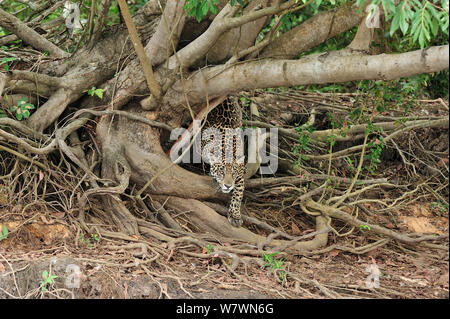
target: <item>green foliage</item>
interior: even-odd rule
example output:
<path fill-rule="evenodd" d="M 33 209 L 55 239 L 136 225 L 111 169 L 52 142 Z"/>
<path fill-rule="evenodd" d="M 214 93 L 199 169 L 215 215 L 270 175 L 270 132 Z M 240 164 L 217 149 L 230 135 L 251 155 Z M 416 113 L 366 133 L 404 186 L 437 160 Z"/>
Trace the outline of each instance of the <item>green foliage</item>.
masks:
<path fill-rule="evenodd" d="M 359 226 L 361 230 L 366 230 L 370 231 L 371 230 L 370 226 L 366 225 L 361 225 Z"/>
<path fill-rule="evenodd" d="M 281 17 L 280 22 L 280 26 L 278 30 L 282 32 L 288 31 L 300 23 L 302 19 L 297 17 L 295 14 L 289 12 L 287 13 Z"/>
<path fill-rule="evenodd" d="M 278 270 L 282 270 L 279 274 L 279 278 L 282 282 L 285 278 L 285 273 L 283 264 L 285 260 L 286 259 L 282 258 L 278 260 L 273 257 L 280 253 L 276 252 L 274 253 L 268 254 L 264 253 L 262 258 L 265 263 L 264 267 L 270 267 L 270 270 L 273 271 Z"/>
<path fill-rule="evenodd" d="M 14 113 L 16 117 L 17 120 L 27 119 L 30 115 L 30 110 L 35 109 L 35 108 L 34 104 L 28 103 L 26 98 L 22 98 L 17 101 L 17 105 L 15 106 L 11 106 L 10 111 Z"/>
<path fill-rule="evenodd" d="M 307 160 L 307 156 L 303 153 L 312 150 L 309 146 L 310 142 L 311 144 L 312 139 L 310 134 L 315 130 L 314 126 L 305 124 L 298 126 L 295 130 L 298 132 L 299 136 L 298 141 L 294 147 L 293 150 L 293 154 L 294 156 L 298 156 L 298 161 L 297 159 L 296 165 L 299 165 L 302 160 Z"/>
<path fill-rule="evenodd" d="M 43 281 L 40 281 L 40 287 L 42 291 L 42 292 L 46 292 L 48 290 L 47 287 L 48 285 L 52 285 L 54 283 L 54 279 L 58 278 L 58 276 L 54 275 L 50 275 L 47 270 L 44 270 L 42 274 Z"/>
<path fill-rule="evenodd" d="M 95 243 L 96 243 L 99 241 L 99 237 L 98 234 L 94 234 L 96 233 L 92 234 L 91 234 L 89 238 L 85 238 L 85 236 L 84 234 L 80 234 L 79 236 L 79 240 L 81 244 L 85 245 L 89 248 L 93 248 Z"/>
<path fill-rule="evenodd" d="M 432 39 L 438 36 L 439 31 L 448 36 L 449 17 L 448 6 L 448 0 L 435 0 L 431 1 L 407 0 L 398 1 L 392 0 L 373 0 L 369 2 L 375 6 L 382 5 L 385 13 L 386 21 L 390 21 L 390 26 L 389 35 L 392 37 L 397 30 L 401 30 L 403 35 L 411 39 L 413 44 L 418 43 L 422 49 L 431 43 Z M 357 5 L 365 5 L 368 0 L 356 0 Z"/>
<path fill-rule="evenodd" d="M 6 224 L 3 224 L 2 230 L 0 232 L 0 241 L 5 240 L 3 239 L 7 239 L 8 235 L 8 230 Z"/>
<path fill-rule="evenodd" d="M 330 144 L 330 148 L 328 152 L 331 153 L 332 151 L 332 149 L 336 142 L 337 136 L 335 135 L 328 135 L 326 138 L 326 143 Z"/>
<path fill-rule="evenodd" d="M 345 160 L 347 164 L 347 165 L 346 169 L 352 172 L 356 171 L 355 170 L 355 168 L 353 160 L 348 156 L 347 157 L 346 155 Z"/>
<path fill-rule="evenodd" d="M 98 234 L 94 233 L 95 234 L 91 234 L 91 238 L 93 241 L 98 242 L 99 240 Z"/>
<path fill-rule="evenodd" d="M 14 61 L 18 59 L 14 57 L 2 57 L 0 61 L 0 68 L 3 64 L 3 68 L 5 72 L 9 71 L 9 64 L 7 63 Z"/>
<path fill-rule="evenodd" d="M 430 203 L 430 206 L 438 211 L 442 213 L 448 213 L 449 209 L 449 204 L 447 203 L 443 203 L 439 200 L 438 200 L 435 202 Z"/>
<path fill-rule="evenodd" d="M 214 247 L 211 243 L 208 243 L 208 245 L 206 247 L 207 254 L 210 254 L 212 251 L 213 253 Z"/>
<path fill-rule="evenodd" d="M 186 13 L 187 13 L 189 17 L 190 17 L 194 16 L 197 20 L 199 23 L 205 15 L 210 11 L 214 14 L 217 14 L 217 10 L 216 5 L 218 2 L 218 0 L 187 0 L 185 6 Z M 243 0 L 238 0 L 238 1 L 242 6 L 243 4 Z M 235 0 L 231 0 L 232 3 Z"/>
<path fill-rule="evenodd" d="M 374 174 L 377 167 L 379 163 L 381 163 L 380 157 L 385 145 L 384 139 L 380 135 L 376 135 L 374 139 L 370 141 L 367 145 L 369 150 L 369 154 L 365 155 L 364 158 L 369 160 L 369 165 L 366 165 L 365 168 L 369 173 Z M 382 133 L 383 129 L 375 126 L 370 122 L 368 122 L 368 127 L 366 130 L 366 134 L 369 135 L 373 134 Z"/>
<path fill-rule="evenodd" d="M 443 86 L 440 97 L 445 97 L 444 92 L 448 95 L 448 79 L 446 79 L 440 74 L 422 74 L 417 76 L 390 81 L 367 81 L 367 80 L 358 82 L 358 90 L 365 95 L 369 95 L 370 99 L 369 99 L 378 112 L 382 113 L 391 110 L 394 106 L 398 109 L 402 109 L 407 112 L 415 105 L 420 97 L 429 97 L 436 87 Z M 432 88 L 430 84 L 433 80 L 435 84 Z M 435 83 L 440 81 L 442 83 Z"/>
<path fill-rule="evenodd" d="M 243 96 L 239 98 L 241 99 L 240 100 L 242 104 L 244 107 L 248 107 L 250 106 L 250 102 L 251 102 L 249 99 L 244 96 Z"/>
<path fill-rule="evenodd" d="M 108 13 L 106 23 L 109 26 L 120 23 L 121 19 L 119 7 L 117 1 L 111 1 L 111 5 L 108 11 Z"/>
<path fill-rule="evenodd" d="M 29 16 L 33 13 L 33 10 L 27 5 L 18 1 L 4 0 L 1 4 L 1 8 L 5 11 L 11 13 L 15 13 L 14 15 L 18 18 L 22 20 Z M 0 36 L 10 34 L 10 32 L 0 28 Z M 4 32 L 5 34 L 2 33 Z"/>
<path fill-rule="evenodd" d="M 375 174 L 375 171 L 379 163 L 381 163 L 380 157 L 383 150 L 385 146 L 385 142 L 381 136 L 380 136 L 371 141 L 368 144 L 369 150 L 369 154 L 364 157 L 370 161 L 369 165 L 365 166 L 365 167 L 371 174 Z"/>
<path fill-rule="evenodd" d="M 299 126 L 295 129 L 299 134 L 298 145 L 295 146 L 293 151 L 295 156 L 300 150 L 307 151 L 311 150 L 309 149 L 311 148 L 307 145 L 312 141 L 312 137 L 311 139 L 310 134 L 311 133 L 315 130 L 314 126 L 305 124 Z"/>
<path fill-rule="evenodd" d="M 99 88 L 98 89 L 95 87 L 93 87 L 87 91 L 88 95 L 92 96 L 96 95 L 97 97 L 101 99 L 103 98 L 103 94 L 104 90 Z"/>

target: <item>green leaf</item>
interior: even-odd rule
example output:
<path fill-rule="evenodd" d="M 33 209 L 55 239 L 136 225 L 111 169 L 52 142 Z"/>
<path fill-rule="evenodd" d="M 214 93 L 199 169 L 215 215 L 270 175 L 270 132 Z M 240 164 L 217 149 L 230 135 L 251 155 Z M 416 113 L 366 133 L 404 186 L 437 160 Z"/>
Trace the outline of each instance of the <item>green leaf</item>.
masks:
<path fill-rule="evenodd" d="M 432 15 L 436 20 L 439 20 L 439 15 L 434 6 L 432 5 L 427 5 L 426 8 Z"/>
<path fill-rule="evenodd" d="M 200 22 L 202 19 L 203 18 L 202 7 L 200 4 L 199 6 L 197 6 L 195 13 L 196 18 L 197 22 Z"/>
<path fill-rule="evenodd" d="M 204 0 L 202 4 L 201 3 L 202 17 L 206 15 L 207 14 L 209 9 L 209 5 L 208 1 Z"/>
<path fill-rule="evenodd" d="M 396 14 L 395 14 L 391 22 L 390 33 L 391 38 L 392 36 L 399 27 L 401 22 L 402 14 L 400 13 Z"/>
<path fill-rule="evenodd" d="M 49 278 L 48 277 L 48 271 L 46 270 L 44 270 L 42 274 L 42 278 L 45 279 Z"/>
<path fill-rule="evenodd" d="M 425 28 L 422 28 L 424 36 L 424 38 L 423 47 L 422 44 L 421 45 L 423 48 L 425 45 L 425 40 L 426 38 L 429 42 L 431 39 L 431 38 L 428 28 L 424 27 Z"/>
<path fill-rule="evenodd" d="M 30 116 L 30 112 L 27 110 L 22 110 L 22 113 L 24 118 L 28 118 Z"/>
<path fill-rule="evenodd" d="M 430 27 L 431 25 L 431 31 L 434 37 L 436 37 L 438 33 L 439 29 L 439 24 L 438 20 L 434 19 L 431 22 Z"/>
<path fill-rule="evenodd" d="M 404 16 L 403 15 L 403 19 L 400 19 L 400 28 L 404 36 L 405 35 L 406 35 L 409 28 L 409 23 L 408 19 Z"/>
<path fill-rule="evenodd" d="M 214 15 L 217 14 L 217 8 L 214 3 L 215 1 L 216 0 L 211 0 L 213 1 L 210 0 L 210 8 L 211 11 Z"/>
<path fill-rule="evenodd" d="M 28 102 L 27 99 L 28 98 L 20 98 L 19 100 L 18 98 L 17 105 L 19 106 L 24 104 Z"/>
<path fill-rule="evenodd" d="M 95 95 L 96 95 L 101 99 L 103 98 L 103 94 L 104 90 L 102 89 L 97 89 L 94 91 Z"/>
<path fill-rule="evenodd" d="M 381 1 L 385 14 L 386 21 L 388 18 L 388 14 L 393 14 L 391 13 L 395 12 L 395 5 L 394 1 L 390 0 L 383 0 Z M 374 4 L 374 1 L 373 2 Z"/>

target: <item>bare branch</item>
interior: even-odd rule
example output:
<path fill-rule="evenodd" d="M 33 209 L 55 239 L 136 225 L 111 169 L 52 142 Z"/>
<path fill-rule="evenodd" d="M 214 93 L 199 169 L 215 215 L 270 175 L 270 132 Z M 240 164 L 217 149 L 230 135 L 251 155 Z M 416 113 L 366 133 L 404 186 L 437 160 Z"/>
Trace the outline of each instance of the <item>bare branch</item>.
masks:
<path fill-rule="evenodd" d="M 31 27 L 37 25 L 42 29 L 45 31 L 48 31 L 64 23 L 64 19 L 63 17 L 59 17 L 59 18 L 46 22 L 42 24 L 36 24 L 32 21 L 26 24 Z M 0 38 L 0 46 L 14 41 L 18 39 L 18 38 L 15 34 L 11 34 Z"/>
<path fill-rule="evenodd" d="M 206 31 L 195 40 L 178 52 L 178 59 L 171 57 L 169 61 L 169 69 L 176 69 L 179 67 L 178 62 L 179 60 L 184 67 L 188 67 L 190 66 L 207 53 L 221 35 L 225 32 L 229 30 L 270 15 L 276 14 L 290 8 L 296 4 L 298 0 L 291 0 L 280 5 L 268 7 L 263 9 L 257 10 L 256 9 L 242 16 L 234 17 L 233 16 L 237 7 L 233 8 L 228 4 L 222 9 Z"/>
<path fill-rule="evenodd" d="M 29 27 L 23 22 L 14 16 L 0 9 L 0 25 L 4 27 L 8 30 L 15 34 L 27 43 L 36 48 L 43 51 L 48 51 L 50 55 L 59 58 L 65 58 L 71 55 L 68 53 L 62 50 Z"/>
<path fill-rule="evenodd" d="M 307 20 L 301 24 L 272 41 L 262 52 L 259 56 L 265 58 L 272 57 L 288 59 L 296 57 L 302 52 L 314 47 L 359 24 L 362 18 L 366 14 L 363 12 L 359 12 L 357 7 L 350 3 L 341 8 L 318 14 Z"/>
<path fill-rule="evenodd" d="M 54 77 L 47 75 L 39 73 L 27 71 L 17 70 L 13 70 L 12 72 L 11 70 L 11 75 L 10 80 L 25 80 L 37 83 L 41 83 L 50 86 L 58 87 L 62 87 L 64 83 L 62 81 L 60 78 Z"/>
<path fill-rule="evenodd" d="M 119 5 L 130 35 L 131 40 L 144 70 L 145 75 L 149 89 L 153 96 L 158 100 L 161 98 L 161 88 L 158 82 L 157 82 L 153 73 L 151 62 L 150 62 L 148 57 L 145 53 L 144 48 L 142 44 L 133 21 L 129 12 L 127 5 L 124 0 L 118 0 Z"/>
<path fill-rule="evenodd" d="M 92 47 L 95 45 L 101 35 L 106 19 L 110 5 L 110 0 L 103 0 L 101 6 L 100 12 L 97 19 L 93 32 L 90 36 L 91 36 L 89 46 Z M 94 18 L 95 17 L 91 16 L 91 24 L 92 22 Z M 95 3 L 92 4 L 95 5 Z M 92 10 L 91 13 L 92 15 Z"/>
<path fill-rule="evenodd" d="M 171 49 L 171 41 L 173 41 L 174 45 L 177 46 L 186 18 L 184 7 L 184 1 L 176 0 L 169 0 L 164 8 L 162 17 L 154 34 L 145 47 L 145 52 L 148 57 L 151 57 L 152 66 L 157 66 L 166 60 L 168 56 L 172 55 L 174 53 Z M 169 26 L 169 29 L 166 27 Z"/>
<path fill-rule="evenodd" d="M 362 19 L 355 36 L 351 43 L 347 46 L 348 48 L 353 50 L 367 52 L 369 49 L 372 42 L 374 32 L 374 28 L 369 28 L 367 25 L 366 19 Z"/>
<path fill-rule="evenodd" d="M 350 54 L 346 50 L 306 57 L 299 60 L 270 60 L 252 61 L 231 66 L 215 66 L 196 73 L 189 79 L 187 88 L 189 101 L 193 104 L 201 103 L 204 98 L 203 76 L 208 77 L 208 91 L 211 97 L 232 93 L 247 89 L 263 88 L 284 86 L 289 87 L 299 85 L 330 83 L 336 83 L 359 80 L 367 80 L 374 79 L 389 80 L 445 70 L 449 68 L 449 45 L 444 45 L 398 54 L 384 54 L 371 56 L 358 54 Z M 168 91 L 164 99 L 170 106 L 182 103 L 183 97 L 177 92 L 183 92 L 180 81 L 173 86 L 173 91 Z"/>

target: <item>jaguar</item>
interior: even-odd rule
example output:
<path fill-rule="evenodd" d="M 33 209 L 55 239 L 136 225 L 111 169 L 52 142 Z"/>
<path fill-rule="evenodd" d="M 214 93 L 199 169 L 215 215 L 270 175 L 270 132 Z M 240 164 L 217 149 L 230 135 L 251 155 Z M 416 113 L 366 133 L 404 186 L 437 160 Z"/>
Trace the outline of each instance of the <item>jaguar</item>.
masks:
<path fill-rule="evenodd" d="M 245 157 L 243 149 L 242 126 L 242 111 L 239 103 L 235 102 L 228 98 L 222 103 L 211 110 L 208 114 L 203 125 L 201 140 L 201 152 L 203 161 L 209 162 L 210 168 L 210 174 L 217 182 L 223 194 L 232 192 L 231 201 L 228 210 L 228 220 L 233 227 L 240 227 L 243 222 L 241 214 L 241 204 L 244 191 Z"/>

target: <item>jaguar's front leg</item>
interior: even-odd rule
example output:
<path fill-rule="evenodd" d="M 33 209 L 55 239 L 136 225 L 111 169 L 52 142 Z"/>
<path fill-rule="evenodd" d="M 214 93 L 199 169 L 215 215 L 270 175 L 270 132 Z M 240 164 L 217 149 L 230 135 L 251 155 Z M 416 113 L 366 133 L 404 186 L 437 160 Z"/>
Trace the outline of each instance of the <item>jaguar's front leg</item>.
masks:
<path fill-rule="evenodd" d="M 243 223 L 243 222 L 240 209 L 244 191 L 244 178 L 242 177 L 235 181 L 235 185 L 232 196 L 230 206 L 228 212 L 228 219 L 231 225 L 235 227 L 240 227 Z"/>

